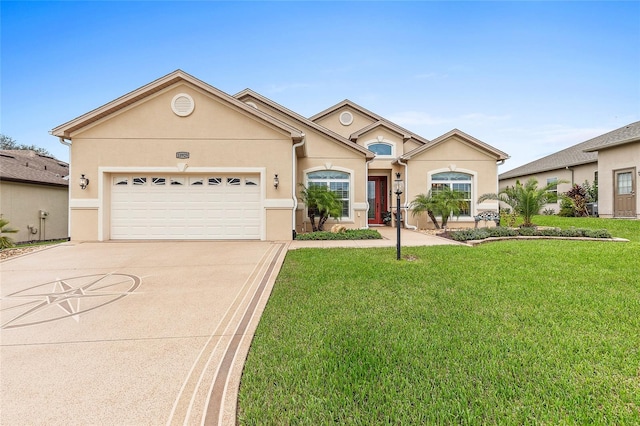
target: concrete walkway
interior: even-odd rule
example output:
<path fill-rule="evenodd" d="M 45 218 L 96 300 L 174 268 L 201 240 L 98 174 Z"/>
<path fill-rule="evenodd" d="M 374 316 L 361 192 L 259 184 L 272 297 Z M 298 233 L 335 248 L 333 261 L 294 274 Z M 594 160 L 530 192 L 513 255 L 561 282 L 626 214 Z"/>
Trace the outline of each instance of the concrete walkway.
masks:
<path fill-rule="evenodd" d="M 381 226 L 382 240 L 352 241 L 234 242 L 141 242 L 67 243 L 0 262 L 1 295 L 0 300 L 0 423 L 10 425 L 36 424 L 175 425 L 184 424 L 235 425 L 238 391 L 242 370 L 254 333 L 288 249 L 311 247 L 396 247 L 396 229 Z M 416 246 L 458 243 L 442 238 L 402 229 L 401 246 Z"/>

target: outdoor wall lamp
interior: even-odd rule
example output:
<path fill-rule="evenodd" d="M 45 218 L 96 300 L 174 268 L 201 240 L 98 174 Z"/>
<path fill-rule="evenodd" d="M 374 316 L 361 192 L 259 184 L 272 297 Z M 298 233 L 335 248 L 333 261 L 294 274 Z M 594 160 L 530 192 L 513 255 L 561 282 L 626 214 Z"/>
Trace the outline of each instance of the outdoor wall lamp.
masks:
<path fill-rule="evenodd" d="M 403 192 L 403 180 L 401 179 L 401 175 L 398 171 L 396 174 L 396 178 L 394 182 L 394 191 L 397 197 L 396 204 L 396 216 L 397 238 L 397 260 L 400 260 L 401 256 L 401 247 L 400 226 L 401 218 L 400 201 L 400 197 Z"/>
<path fill-rule="evenodd" d="M 84 176 L 86 175 L 82 174 L 80 180 L 79 185 L 80 183 L 80 188 L 83 190 L 85 190 L 89 183 L 89 179 Z"/>
<path fill-rule="evenodd" d="M 279 185 L 279 181 L 278 174 L 275 174 L 273 182 L 274 187 L 277 189 Z"/>

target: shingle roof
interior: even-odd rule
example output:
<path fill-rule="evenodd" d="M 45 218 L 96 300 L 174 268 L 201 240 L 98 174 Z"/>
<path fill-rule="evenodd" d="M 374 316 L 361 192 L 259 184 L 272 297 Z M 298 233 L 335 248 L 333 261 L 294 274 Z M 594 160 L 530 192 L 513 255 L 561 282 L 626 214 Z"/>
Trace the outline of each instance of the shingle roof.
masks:
<path fill-rule="evenodd" d="M 597 150 L 636 140 L 640 140 L 640 121 L 638 121 L 570 147 L 503 173 L 499 175 L 499 179 L 506 179 L 529 175 L 588 163 L 597 162 Z"/>
<path fill-rule="evenodd" d="M 374 154 L 370 151 L 354 142 L 314 122 L 262 95 L 248 88 L 232 96 L 235 98 L 246 102 L 246 98 L 252 98 L 261 102 L 271 107 L 301 124 L 307 126 L 320 132 L 343 144 L 364 154 L 369 158 L 373 158 Z"/>
<path fill-rule="evenodd" d="M 68 164 L 52 157 L 41 155 L 31 150 L 0 150 L 0 180 L 67 187 L 68 185 L 68 180 L 64 179 L 69 173 L 69 168 Z"/>

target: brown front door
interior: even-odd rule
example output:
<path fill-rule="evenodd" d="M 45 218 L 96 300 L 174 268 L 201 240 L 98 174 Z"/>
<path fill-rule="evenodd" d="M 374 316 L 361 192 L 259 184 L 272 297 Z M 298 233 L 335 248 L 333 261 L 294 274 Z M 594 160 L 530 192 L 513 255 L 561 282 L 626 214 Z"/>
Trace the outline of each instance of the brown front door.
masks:
<path fill-rule="evenodd" d="M 387 199 L 386 195 L 387 189 L 387 177 L 379 176 L 368 177 L 367 194 L 369 206 L 368 217 L 368 224 L 383 224 L 383 213 L 387 211 Z"/>
<path fill-rule="evenodd" d="M 635 168 L 614 171 L 614 217 L 623 217 L 627 218 L 636 216 L 636 191 L 635 193 L 636 183 L 635 179 L 636 173 Z"/>

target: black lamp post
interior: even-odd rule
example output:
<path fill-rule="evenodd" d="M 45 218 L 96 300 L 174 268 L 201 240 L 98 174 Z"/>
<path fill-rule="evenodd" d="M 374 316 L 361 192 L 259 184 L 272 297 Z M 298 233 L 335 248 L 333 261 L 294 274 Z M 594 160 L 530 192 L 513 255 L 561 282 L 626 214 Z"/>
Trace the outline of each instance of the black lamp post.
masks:
<path fill-rule="evenodd" d="M 394 182 L 394 191 L 397 197 L 396 204 L 396 216 L 397 238 L 397 260 L 400 260 L 401 256 L 401 249 L 400 224 L 401 220 L 400 201 L 400 196 L 403 192 L 403 181 L 400 176 L 400 172 L 396 173 L 396 178 Z"/>

